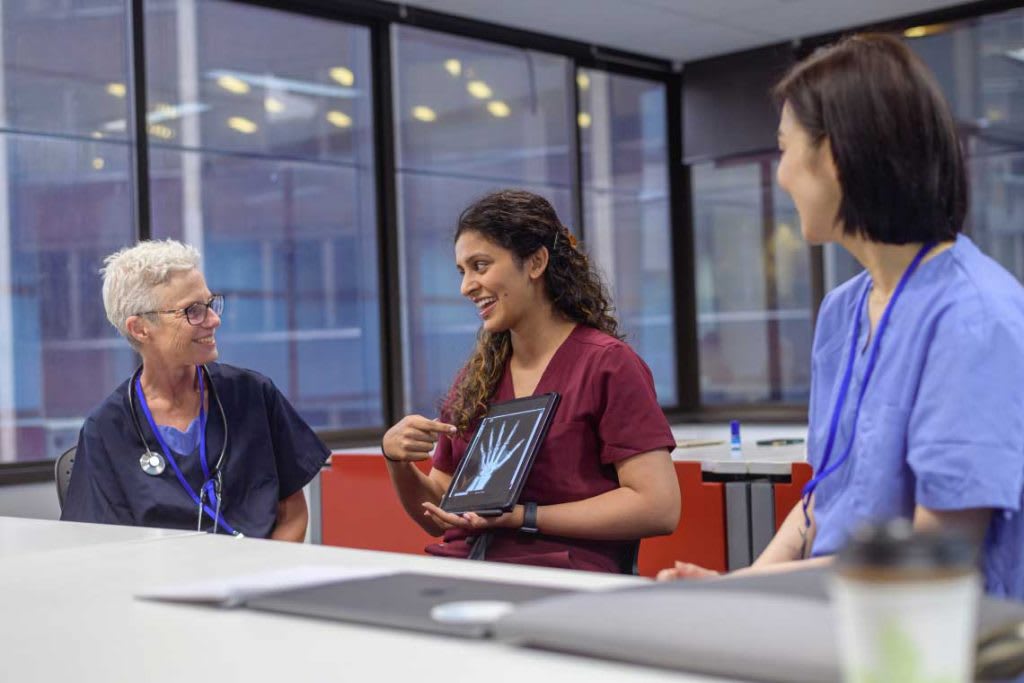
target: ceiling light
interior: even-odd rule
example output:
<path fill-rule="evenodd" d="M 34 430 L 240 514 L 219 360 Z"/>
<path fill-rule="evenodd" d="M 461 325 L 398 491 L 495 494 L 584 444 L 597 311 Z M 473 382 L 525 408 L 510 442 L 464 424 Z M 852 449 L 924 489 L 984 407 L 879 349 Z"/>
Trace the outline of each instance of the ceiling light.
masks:
<path fill-rule="evenodd" d="M 576 80 L 579 90 L 587 90 L 590 86 L 590 78 L 588 74 L 582 71 L 578 71 L 576 78 Z"/>
<path fill-rule="evenodd" d="M 1005 55 L 1010 58 L 1019 61 L 1024 62 L 1024 48 L 1020 48 L 1015 50 L 1009 50 L 1005 52 Z"/>
<path fill-rule="evenodd" d="M 216 80 L 217 85 L 226 90 L 234 94 L 245 94 L 249 92 L 250 88 L 249 84 L 234 75 L 225 74 L 218 77 Z"/>
<path fill-rule="evenodd" d="M 592 122 L 592 118 L 590 114 L 586 112 L 580 112 L 578 115 L 578 124 L 580 128 L 589 128 Z"/>
<path fill-rule="evenodd" d="M 232 116 L 227 121 L 227 126 L 243 134 L 251 134 L 257 131 L 258 127 L 256 123 L 244 117 L 238 116 Z"/>
<path fill-rule="evenodd" d="M 280 100 L 269 96 L 264 99 L 264 104 L 265 110 L 269 113 L 279 113 L 285 109 L 285 104 Z"/>
<path fill-rule="evenodd" d="M 102 170 L 105 165 L 105 160 L 101 157 L 94 157 L 91 162 L 93 169 L 98 170 Z"/>
<path fill-rule="evenodd" d="M 149 134 L 154 137 L 166 140 L 174 137 L 174 130 L 167 126 L 162 124 L 150 124 L 147 129 Z"/>
<path fill-rule="evenodd" d="M 480 99 L 487 99 L 491 97 L 493 93 L 491 88 L 483 81 L 479 80 L 476 80 L 467 82 L 467 91 L 474 97 Z"/>
<path fill-rule="evenodd" d="M 335 110 L 327 112 L 326 117 L 327 121 L 336 127 L 341 128 L 347 128 L 351 127 L 352 123 L 351 117 L 343 112 Z"/>
<path fill-rule="evenodd" d="M 213 79 L 219 83 L 226 76 L 229 81 L 239 81 L 247 86 L 263 88 L 268 92 L 295 93 L 327 97 L 344 98 L 352 98 L 362 96 L 361 92 L 357 89 L 303 80 L 283 78 L 268 74 L 256 74 L 233 70 L 215 69 L 205 73 L 206 78 Z"/>
<path fill-rule="evenodd" d="M 920 38 L 936 34 L 945 31 L 947 27 L 946 24 L 940 23 L 936 24 L 916 26 L 904 30 L 903 35 L 908 38 Z"/>
<path fill-rule="evenodd" d="M 504 118 L 510 116 L 510 108 L 505 102 L 498 100 L 493 100 L 487 104 L 488 111 L 494 116 L 498 118 Z"/>
<path fill-rule="evenodd" d="M 106 85 L 106 92 L 111 95 L 120 98 L 125 97 L 127 91 L 124 83 L 116 82 L 111 82 Z"/>
<path fill-rule="evenodd" d="M 449 59 L 444 62 L 444 69 L 453 77 L 458 77 L 462 71 L 462 63 L 457 59 Z"/>
<path fill-rule="evenodd" d="M 353 72 L 346 67 L 338 66 L 330 69 L 329 74 L 331 78 L 340 84 L 346 87 L 351 87 L 354 83 L 355 78 Z"/>
<path fill-rule="evenodd" d="M 437 116 L 436 112 L 429 107 L 421 105 L 412 108 L 411 113 L 415 119 L 425 122 L 432 122 L 436 120 Z"/>
<path fill-rule="evenodd" d="M 98 131 L 94 131 L 91 133 L 91 137 L 95 139 L 102 139 L 104 136 L 102 132 Z"/>
<path fill-rule="evenodd" d="M 178 105 L 171 105 L 162 103 L 155 106 L 155 110 L 147 114 L 146 119 L 148 123 L 158 123 L 170 120 L 179 119 L 191 114 L 201 113 L 210 109 L 209 105 L 201 103 L 185 103 Z"/>

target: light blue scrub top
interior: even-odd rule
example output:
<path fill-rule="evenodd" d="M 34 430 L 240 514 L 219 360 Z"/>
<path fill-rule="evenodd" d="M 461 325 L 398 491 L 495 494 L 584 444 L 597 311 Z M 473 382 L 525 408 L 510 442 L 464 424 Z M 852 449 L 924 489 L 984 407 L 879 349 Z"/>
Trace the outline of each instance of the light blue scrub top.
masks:
<path fill-rule="evenodd" d="M 935 510 L 995 508 L 981 558 L 988 593 L 1024 599 L 1024 524 L 1021 513 L 1024 484 L 1024 289 L 1016 279 L 961 234 L 953 247 L 918 266 L 892 311 L 862 405 L 850 457 L 844 465 L 823 480 L 815 491 L 814 509 L 817 529 L 811 555 L 837 553 L 849 533 L 865 521 L 912 517 L 916 504 Z M 848 356 L 855 315 L 863 319 L 851 383 L 830 461 L 834 463 L 850 440 L 853 414 L 868 357 L 870 333 L 867 310 L 856 311 L 859 296 L 872 282 L 865 271 L 831 292 L 821 305 L 813 346 L 808 451 L 815 473 L 819 472 L 833 409 Z"/>

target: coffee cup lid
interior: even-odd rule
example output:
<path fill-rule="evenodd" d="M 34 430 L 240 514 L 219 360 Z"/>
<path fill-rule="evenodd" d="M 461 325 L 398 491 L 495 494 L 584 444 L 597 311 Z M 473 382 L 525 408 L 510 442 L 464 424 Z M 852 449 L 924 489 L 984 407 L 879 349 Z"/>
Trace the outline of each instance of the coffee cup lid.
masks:
<path fill-rule="evenodd" d="M 896 519 L 882 523 L 865 525 L 855 531 L 839 554 L 838 565 L 840 569 L 855 569 L 862 568 L 918 570 L 939 569 L 945 570 L 972 569 L 976 562 L 976 547 L 965 535 L 953 531 L 930 532 L 914 531 L 911 521 L 904 519 Z"/>

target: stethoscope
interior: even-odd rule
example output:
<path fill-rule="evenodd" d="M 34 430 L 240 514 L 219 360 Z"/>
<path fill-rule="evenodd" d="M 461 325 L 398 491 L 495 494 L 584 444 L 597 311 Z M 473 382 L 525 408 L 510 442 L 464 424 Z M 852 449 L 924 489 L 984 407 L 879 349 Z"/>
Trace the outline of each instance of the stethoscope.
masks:
<path fill-rule="evenodd" d="M 197 530 L 201 530 L 204 511 L 214 521 L 213 533 L 221 526 L 232 535 L 240 535 L 221 515 L 222 467 L 226 454 L 228 438 L 228 425 L 225 412 L 207 368 L 201 364 L 197 369 L 200 408 L 199 417 L 199 456 L 204 478 L 204 482 L 197 494 L 185 478 L 173 454 L 156 425 L 149 408 L 139 380 L 143 367 L 139 367 L 131 377 L 128 393 L 130 412 L 136 432 L 145 449 L 139 459 L 140 468 L 149 476 L 161 476 L 169 462 L 182 487 L 198 507 Z M 209 468 L 206 453 L 206 414 L 204 396 L 204 375 L 209 383 L 210 393 L 219 410 L 224 430 L 224 438 L 219 456 L 213 468 Z M 136 398 L 161 449 L 162 454 L 152 450 L 142 430 L 136 407 Z"/>
<path fill-rule="evenodd" d="M 866 284 L 858 300 L 855 321 L 847 361 L 839 391 L 833 409 L 824 454 L 817 474 L 802 489 L 802 504 L 805 526 L 805 530 L 810 528 L 810 518 L 808 512 L 811 496 L 821 481 L 841 467 L 851 454 L 858 419 L 866 388 L 878 358 L 881 339 L 887 327 L 890 315 L 911 276 L 934 245 L 926 242 L 920 249 L 903 274 L 880 320 L 871 347 L 864 375 L 854 409 L 849 439 L 843 452 L 833 465 L 829 464 L 833 449 L 843 408 L 850 386 L 860 334 L 862 313 L 870 288 L 870 283 Z M 806 555 L 807 547 L 802 554 Z"/>

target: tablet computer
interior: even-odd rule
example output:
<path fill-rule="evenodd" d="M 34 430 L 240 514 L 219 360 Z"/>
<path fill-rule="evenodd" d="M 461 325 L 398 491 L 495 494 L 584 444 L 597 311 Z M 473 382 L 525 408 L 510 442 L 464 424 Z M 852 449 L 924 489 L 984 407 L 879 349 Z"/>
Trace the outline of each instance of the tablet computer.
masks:
<path fill-rule="evenodd" d="M 453 513 L 473 512 L 483 516 L 496 516 L 514 509 L 536 455 L 548 431 L 559 402 L 559 394 L 553 392 L 500 403 L 492 405 L 480 424 L 465 454 L 453 475 L 452 482 L 440 503 L 441 509 Z"/>

